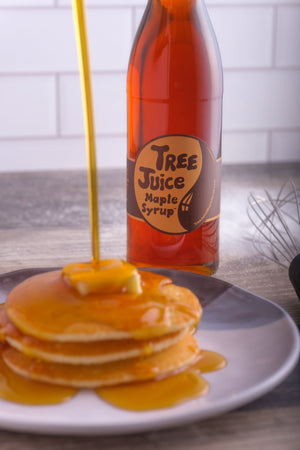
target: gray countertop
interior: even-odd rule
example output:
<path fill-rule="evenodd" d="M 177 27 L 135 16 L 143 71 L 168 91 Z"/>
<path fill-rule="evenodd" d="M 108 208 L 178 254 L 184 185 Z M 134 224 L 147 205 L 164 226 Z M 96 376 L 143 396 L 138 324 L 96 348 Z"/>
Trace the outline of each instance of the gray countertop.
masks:
<path fill-rule="evenodd" d="M 91 258 L 89 223 L 87 180 L 85 171 L 0 174 L 0 273 L 31 267 L 53 267 L 71 262 L 87 260 Z M 299 449 L 300 435 L 299 419 L 300 415 L 300 367 L 299 365 L 285 381 L 271 392 L 244 407 L 216 418 L 166 431 L 157 431 L 123 437 L 67 437 L 41 436 L 0 431 L 0 450 L 54 449 L 92 449 L 97 448 L 122 450 L 129 449 L 218 449 Z M 250 242 L 253 230 L 246 213 L 247 199 L 250 192 L 263 193 L 264 188 L 276 193 L 284 181 L 291 177 L 300 187 L 300 164 L 269 165 L 225 166 L 223 170 L 221 218 L 221 253 L 219 270 L 215 276 L 273 301 L 284 308 L 300 326 L 300 303 L 289 281 L 287 271 L 283 268 L 257 254 Z M 126 175 L 124 170 L 104 170 L 99 173 L 101 240 L 101 257 L 126 257 Z"/>

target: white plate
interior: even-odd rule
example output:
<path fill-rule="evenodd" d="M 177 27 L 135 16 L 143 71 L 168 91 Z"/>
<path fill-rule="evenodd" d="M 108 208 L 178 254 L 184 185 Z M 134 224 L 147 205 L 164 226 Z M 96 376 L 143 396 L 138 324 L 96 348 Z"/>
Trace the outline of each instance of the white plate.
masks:
<path fill-rule="evenodd" d="M 286 312 L 271 302 L 256 296 L 235 286 L 214 278 L 173 270 L 151 269 L 171 277 L 175 283 L 189 287 L 200 297 L 205 310 L 196 336 L 201 348 L 216 351 L 224 355 L 228 362 L 227 367 L 219 372 L 209 373 L 204 375 L 210 384 L 210 391 L 207 396 L 188 402 L 176 407 L 142 412 L 131 412 L 113 407 L 103 402 L 91 391 L 81 391 L 73 399 L 66 403 L 52 406 L 25 406 L 0 400 L 0 428 L 37 433 L 46 433 L 82 435 L 100 435 L 130 433 L 169 427 L 189 422 L 201 420 L 215 416 L 246 404 L 271 390 L 283 380 L 294 368 L 298 360 L 300 347 L 297 327 Z M 14 272 L 0 276 L 0 302 L 4 301 L 8 292 L 13 286 L 29 276 L 42 271 L 29 269 Z"/>

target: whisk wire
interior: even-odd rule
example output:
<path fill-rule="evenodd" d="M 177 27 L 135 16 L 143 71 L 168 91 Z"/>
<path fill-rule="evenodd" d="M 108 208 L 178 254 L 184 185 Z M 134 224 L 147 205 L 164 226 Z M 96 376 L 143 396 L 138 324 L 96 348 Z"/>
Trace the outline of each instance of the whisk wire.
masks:
<path fill-rule="evenodd" d="M 288 260 L 285 253 L 275 244 L 274 243 L 264 231 L 264 230 L 260 228 L 261 229 L 257 230 L 256 234 L 260 233 L 265 240 L 271 245 L 270 249 L 272 250 L 273 256 L 274 254 L 274 248 L 283 258 Z M 253 243 L 257 250 L 262 254 L 270 259 L 274 260 L 274 255 L 272 259 L 268 257 L 266 252 L 263 249 L 263 247 L 267 247 L 266 243 L 262 241 L 262 240 L 255 237 L 253 240 Z M 250 220 L 252 224 L 256 227 L 257 227 L 257 225 L 250 215 L 248 214 Z"/>
<path fill-rule="evenodd" d="M 291 180 L 287 180 L 282 186 L 276 199 L 279 207 L 281 208 L 289 204 L 295 205 L 296 209 L 296 213 L 295 217 L 285 210 L 284 211 L 287 217 L 296 223 L 300 224 L 300 204 L 299 200 L 300 196 L 300 190 L 296 188 L 295 183 Z M 285 196 L 281 198 L 284 188 L 289 184 L 291 186 L 291 190 L 287 192 Z"/>
<path fill-rule="evenodd" d="M 253 244 L 255 248 L 260 254 L 284 267 L 289 268 L 289 264 L 300 251 L 300 191 L 290 179 L 281 186 L 278 194 L 274 198 L 267 190 L 264 197 L 250 193 L 248 200 L 249 204 L 247 211 L 248 216 L 255 229 L 255 233 L 253 237 Z"/>
<path fill-rule="evenodd" d="M 285 256 L 287 255 L 282 254 L 282 257 L 288 262 L 286 263 L 282 262 L 282 260 L 277 259 L 276 255 L 277 254 L 272 251 L 271 250 L 271 255 L 270 257 L 266 250 L 264 250 L 264 247 L 267 247 L 267 243 L 263 242 L 260 240 L 253 239 L 253 245 L 256 250 L 266 258 L 273 262 L 275 261 L 281 266 L 285 268 L 288 268 L 289 266 L 289 259 Z"/>
<path fill-rule="evenodd" d="M 293 257 L 294 252 L 297 252 L 297 245 L 293 236 L 289 229 L 289 228 L 283 215 L 280 208 L 277 205 L 271 197 L 268 191 L 266 191 L 266 194 L 268 198 L 271 205 L 273 206 L 274 210 L 274 217 L 276 213 L 287 235 L 290 240 L 292 247 L 294 251 L 291 250 L 291 257 Z M 291 248 L 288 242 L 284 239 L 284 235 L 277 230 L 279 229 L 276 229 L 276 231 L 279 237 L 281 237 L 288 247 L 288 249 L 292 249 Z M 274 230 L 275 226 L 273 222 Z"/>
<path fill-rule="evenodd" d="M 253 194 L 249 194 L 252 201 L 250 204 L 252 207 L 252 209 L 256 215 L 260 220 L 260 226 L 255 222 L 248 210 L 248 215 L 252 223 L 256 228 L 269 243 L 283 256 L 285 255 L 280 249 L 277 244 L 280 244 L 283 248 L 285 243 L 288 250 L 290 257 L 292 257 L 292 254 L 289 249 L 289 245 L 283 236 L 279 233 L 278 229 L 274 226 L 273 219 L 274 212 L 272 210 L 269 216 L 263 208 L 262 209 L 261 202 L 263 201 L 265 205 L 265 200 L 263 199 L 259 201 Z M 265 233 L 265 229 L 268 230 L 275 240 L 276 244 L 272 240 L 269 235 Z M 267 203 L 267 209 L 269 206 Z"/>

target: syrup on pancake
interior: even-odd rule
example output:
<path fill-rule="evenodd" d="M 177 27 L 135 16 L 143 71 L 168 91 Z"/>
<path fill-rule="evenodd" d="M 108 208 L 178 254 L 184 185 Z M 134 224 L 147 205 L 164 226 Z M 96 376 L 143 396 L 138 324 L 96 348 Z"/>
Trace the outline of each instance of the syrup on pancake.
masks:
<path fill-rule="evenodd" d="M 103 288 L 103 282 L 95 279 L 95 270 L 91 271 L 85 263 L 84 285 L 80 285 L 80 276 L 66 278 L 78 265 L 68 266 L 63 272 L 55 271 L 36 276 L 26 280 L 11 291 L 4 306 L 0 307 L 0 336 L 2 340 L 0 356 L 0 398 L 27 404 L 51 403 L 49 396 L 40 394 L 41 390 L 58 389 L 53 395 L 53 403 L 63 401 L 75 395 L 77 388 L 92 388 L 104 400 L 118 407 L 135 410 L 169 407 L 206 394 L 209 388 L 205 379 L 201 376 L 202 372 L 221 369 L 227 363 L 222 356 L 212 352 L 202 351 L 191 333 L 201 318 L 202 310 L 198 300 L 190 290 L 174 285 L 169 278 L 147 272 L 140 272 L 138 278 L 134 271 L 113 286 Z M 8 394 L 5 388 L 7 384 L 18 387 Z M 26 390 L 26 383 L 30 383 L 30 390 Z M 111 266 L 115 271 L 116 265 L 113 261 Z"/>

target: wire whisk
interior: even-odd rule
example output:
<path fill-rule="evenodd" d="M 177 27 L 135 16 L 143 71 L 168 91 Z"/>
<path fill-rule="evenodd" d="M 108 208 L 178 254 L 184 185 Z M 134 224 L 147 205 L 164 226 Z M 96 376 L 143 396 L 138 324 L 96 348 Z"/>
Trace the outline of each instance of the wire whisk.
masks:
<path fill-rule="evenodd" d="M 265 257 L 289 270 L 289 276 L 300 300 L 300 198 L 300 191 L 290 179 L 283 184 L 276 197 L 272 196 L 269 191 L 265 190 L 265 196 L 250 194 L 248 200 L 249 205 L 247 210 L 248 216 L 251 222 L 255 227 L 255 231 L 252 242 L 257 251 Z"/>

